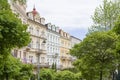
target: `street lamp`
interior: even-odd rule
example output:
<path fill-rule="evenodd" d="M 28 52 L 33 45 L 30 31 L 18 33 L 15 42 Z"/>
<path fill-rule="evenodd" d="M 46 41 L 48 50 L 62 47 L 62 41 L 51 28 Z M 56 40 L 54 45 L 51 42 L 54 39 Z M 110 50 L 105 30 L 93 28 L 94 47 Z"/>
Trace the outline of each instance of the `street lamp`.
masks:
<path fill-rule="evenodd" d="M 38 49 L 38 66 L 37 64 L 38 72 L 38 80 L 40 80 L 40 53 L 41 55 L 40 51 L 39 53 L 40 49 Z M 45 45 L 46 41 L 45 40 L 41 43 L 44 45 Z"/>

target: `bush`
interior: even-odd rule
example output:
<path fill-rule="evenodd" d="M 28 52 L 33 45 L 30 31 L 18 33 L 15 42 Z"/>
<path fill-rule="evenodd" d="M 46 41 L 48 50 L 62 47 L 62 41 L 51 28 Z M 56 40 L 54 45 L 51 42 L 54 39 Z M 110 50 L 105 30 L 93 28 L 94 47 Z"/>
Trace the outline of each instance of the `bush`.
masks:
<path fill-rule="evenodd" d="M 54 71 L 50 69 L 41 69 L 40 72 L 40 80 L 53 80 L 54 78 Z"/>
<path fill-rule="evenodd" d="M 75 76 L 74 73 L 71 72 L 67 70 L 63 71 L 61 71 L 56 73 L 55 78 L 55 80 L 75 80 Z"/>

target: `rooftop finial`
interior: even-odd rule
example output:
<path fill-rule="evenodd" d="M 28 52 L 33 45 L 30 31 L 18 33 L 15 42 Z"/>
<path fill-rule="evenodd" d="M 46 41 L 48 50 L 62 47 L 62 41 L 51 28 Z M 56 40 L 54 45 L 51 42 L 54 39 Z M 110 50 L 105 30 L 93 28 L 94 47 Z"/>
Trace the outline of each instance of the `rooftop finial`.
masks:
<path fill-rule="evenodd" d="M 33 11 L 34 10 L 36 10 L 35 5 L 34 3 Z"/>
<path fill-rule="evenodd" d="M 34 5 L 32 13 L 33 13 L 33 15 L 34 17 L 37 13 L 35 6 L 36 5 Z"/>

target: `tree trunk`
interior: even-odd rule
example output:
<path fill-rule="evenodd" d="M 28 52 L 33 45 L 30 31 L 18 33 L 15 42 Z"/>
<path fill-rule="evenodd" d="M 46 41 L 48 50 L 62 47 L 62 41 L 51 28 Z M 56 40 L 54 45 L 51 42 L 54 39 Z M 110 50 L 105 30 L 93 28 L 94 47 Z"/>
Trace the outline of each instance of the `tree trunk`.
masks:
<path fill-rule="evenodd" d="M 6 74 L 6 80 L 9 80 L 9 77 L 7 73 Z"/>
<path fill-rule="evenodd" d="M 112 80 L 115 80 L 115 74 L 113 70 L 112 75 Z"/>
<path fill-rule="evenodd" d="M 103 76 L 102 73 L 103 75 L 103 71 L 101 69 L 100 74 L 100 80 L 102 80 Z"/>

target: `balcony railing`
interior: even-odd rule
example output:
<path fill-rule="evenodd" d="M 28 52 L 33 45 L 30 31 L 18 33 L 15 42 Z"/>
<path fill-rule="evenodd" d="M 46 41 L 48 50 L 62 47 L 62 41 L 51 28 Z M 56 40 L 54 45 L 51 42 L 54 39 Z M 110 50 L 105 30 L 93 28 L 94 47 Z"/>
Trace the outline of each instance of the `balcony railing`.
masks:
<path fill-rule="evenodd" d="M 37 64 L 39 63 L 35 63 L 33 64 L 37 67 L 40 66 L 38 67 L 48 68 L 49 67 L 49 63 L 41 63 Z"/>
<path fill-rule="evenodd" d="M 74 59 L 72 57 L 68 57 L 68 60 L 71 61 Z"/>
<path fill-rule="evenodd" d="M 36 49 L 36 53 L 41 54 L 46 54 L 46 50 L 42 49 Z"/>
<path fill-rule="evenodd" d="M 26 51 L 30 50 L 30 46 L 29 44 L 26 48 Z"/>
<path fill-rule="evenodd" d="M 61 59 L 64 60 L 66 59 L 66 56 L 61 56 Z"/>
<path fill-rule="evenodd" d="M 40 66 L 41 67 L 45 67 L 45 68 L 49 67 L 49 63 L 43 63 L 43 62 L 38 64 L 37 62 L 34 62 L 34 60 L 25 58 L 20 60 L 22 61 L 22 62 L 26 64 L 32 64 L 36 67 Z"/>

